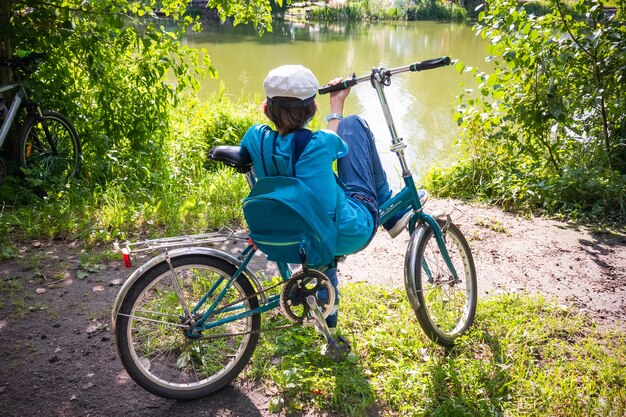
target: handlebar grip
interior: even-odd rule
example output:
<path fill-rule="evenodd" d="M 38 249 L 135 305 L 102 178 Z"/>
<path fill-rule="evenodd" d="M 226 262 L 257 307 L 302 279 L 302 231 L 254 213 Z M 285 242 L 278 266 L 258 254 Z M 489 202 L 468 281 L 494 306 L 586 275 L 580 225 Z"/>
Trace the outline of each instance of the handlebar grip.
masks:
<path fill-rule="evenodd" d="M 444 57 L 418 62 L 410 65 L 409 69 L 413 72 L 432 69 L 445 66 L 450 65 L 451 61 L 448 56 L 444 56 Z"/>
<path fill-rule="evenodd" d="M 348 79 L 343 81 L 335 85 L 323 87 L 318 90 L 318 93 L 321 95 L 329 93 L 346 89 L 351 87 L 357 84 L 357 82 L 355 78 L 350 78 Z"/>

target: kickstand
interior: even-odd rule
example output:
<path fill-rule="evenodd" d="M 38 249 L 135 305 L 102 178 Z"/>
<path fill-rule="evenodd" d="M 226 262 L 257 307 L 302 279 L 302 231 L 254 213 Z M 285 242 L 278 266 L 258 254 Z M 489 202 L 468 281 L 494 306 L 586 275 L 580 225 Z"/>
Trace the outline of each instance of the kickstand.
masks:
<path fill-rule="evenodd" d="M 334 361 L 339 362 L 344 360 L 351 350 L 351 347 L 346 338 L 340 335 L 335 338 L 331 334 L 318 304 L 317 304 L 315 296 L 309 295 L 306 300 L 318 329 L 320 329 L 327 342 L 325 353 L 325 355 Z"/>

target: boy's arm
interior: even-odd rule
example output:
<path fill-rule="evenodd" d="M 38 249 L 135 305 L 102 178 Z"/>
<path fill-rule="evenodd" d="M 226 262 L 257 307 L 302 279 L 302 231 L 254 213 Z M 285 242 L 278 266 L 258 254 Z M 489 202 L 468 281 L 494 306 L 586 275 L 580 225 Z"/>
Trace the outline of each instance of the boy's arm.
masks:
<path fill-rule="evenodd" d="M 344 104 L 346 99 L 350 93 L 350 88 L 342 90 L 330 93 L 330 114 L 325 120 L 328 124 L 328 129 L 333 131 L 337 133 L 338 126 L 343 116 Z M 330 82 L 329 85 L 335 85 L 344 80 L 339 78 Z"/>

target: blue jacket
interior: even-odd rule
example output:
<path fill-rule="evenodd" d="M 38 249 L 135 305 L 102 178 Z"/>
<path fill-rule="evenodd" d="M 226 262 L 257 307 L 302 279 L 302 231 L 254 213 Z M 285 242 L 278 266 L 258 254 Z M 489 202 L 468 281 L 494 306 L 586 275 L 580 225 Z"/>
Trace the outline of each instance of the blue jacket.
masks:
<path fill-rule="evenodd" d="M 344 191 L 336 182 L 332 166 L 334 161 L 342 157 L 348 153 L 348 145 L 337 135 L 333 131 L 319 130 L 314 133 L 311 140 L 296 163 L 296 176 L 310 188 L 317 195 L 331 217 L 340 219 L 337 225 L 339 231 L 336 255 L 344 255 L 356 252 L 368 242 L 372 234 L 374 227 L 373 219 L 366 207 L 359 202 L 346 197 Z M 263 178 L 266 174 L 263 169 L 261 157 L 260 142 L 261 135 L 267 134 L 269 138 L 273 137 L 275 131 L 268 126 L 258 124 L 251 127 L 246 133 L 241 142 L 241 146 L 246 148 L 252 159 L 254 170 L 257 178 Z M 291 159 L 293 133 L 285 135 L 278 135 L 276 154 L 281 155 L 291 164 Z"/>

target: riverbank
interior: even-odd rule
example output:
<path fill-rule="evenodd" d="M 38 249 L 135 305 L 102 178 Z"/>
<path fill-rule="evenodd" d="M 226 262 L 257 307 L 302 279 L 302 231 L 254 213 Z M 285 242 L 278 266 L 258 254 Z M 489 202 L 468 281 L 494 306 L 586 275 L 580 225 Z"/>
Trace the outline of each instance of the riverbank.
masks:
<path fill-rule="evenodd" d="M 285 12 L 284 19 L 292 21 L 360 21 L 385 20 L 394 21 L 403 20 L 414 21 L 418 20 L 453 21 L 465 21 L 468 17 L 468 10 L 452 2 L 414 2 L 410 3 L 382 2 L 352 2 L 339 0 L 330 2 L 318 1 L 293 2 Z"/>

